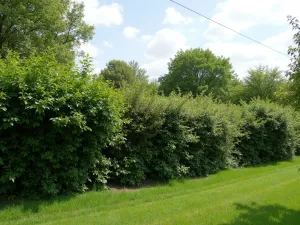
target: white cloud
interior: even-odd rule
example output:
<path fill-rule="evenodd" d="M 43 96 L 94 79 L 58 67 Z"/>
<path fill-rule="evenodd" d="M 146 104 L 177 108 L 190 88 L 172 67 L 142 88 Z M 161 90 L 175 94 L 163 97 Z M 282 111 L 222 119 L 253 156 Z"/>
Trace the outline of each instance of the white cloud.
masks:
<path fill-rule="evenodd" d="M 257 0 L 248 1 L 234 0 L 226 0 L 217 4 L 216 9 L 217 13 L 213 15 L 212 19 L 221 23 L 239 32 L 243 32 L 253 27 L 261 25 L 274 25 L 278 26 L 287 24 L 286 16 L 289 15 L 299 16 L 300 0 L 263 0 L 265 1 Z M 225 39 L 229 40 L 233 38 L 236 34 L 212 22 L 211 21 L 208 28 L 205 32 L 205 37 L 210 40 L 216 40 Z"/>
<path fill-rule="evenodd" d="M 286 54 L 287 52 L 288 47 L 292 45 L 293 43 L 293 36 L 295 32 L 293 32 L 293 30 L 289 28 L 284 32 L 281 33 L 277 35 L 266 39 L 263 43 L 268 46 L 274 47 L 277 50 L 282 52 Z"/>
<path fill-rule="evenodd" d="M 154 37 L 151 35 L 144 35 L 141 37 L 143 41 L 149 41 Z"/>
<path fill-rule="evenodd" d="M 161 59 L 163 60 L 158 60 L 147 63 L 142 65 L 142 68 L 146 69 L 148 74 L 149 74 L 149 80 L 151 81 L 156 80 L 160 77 L 168 73 L 168 64 L 169 60 L 167 59 Z"/>
<path fill-rule="evenodd" d="M 271 56 L 275 54 L 273 52 L 260 45 L 256 44 L 249 44 L 230 42 L 209 42 L 204 45 L 204 47 L 209 49 L 218 55 L 222 55 L 228 57 L 229 57 L 233 60 L 239 62 L 243 62 L 249 60 L 262 60 L 267 57 L 273 57 Z"/>
<path fill-rule="evenodd" d="M 199 22 L 200 20 L 200 23 L 204 23 L 207 22 L 207 19 L 204 18 L 200 18 Z"/>
<path fill-rule="evenodd" d="M 97 25 L 103 25 L 109 27 L 115 25 L 121 25 L 123 22 L 123 14 L 122 16 L 123 9 L 122 5 L 118 3 L 114 3 L 107 5 L 100 5 L 99 1 L 97 0 L 84 0 L 85 8 L 85 21 L 90 24 Z M 78 2 L 82 2 L 82 0 L 75 0 Z"/>
<path fill-rule="evenodd" d="M 96 58 L 100 52 L 101 50 L 96 46 L 90 43 L 85 43 L 80 46 L 80 50 L 83 51 L 88 54 L 93 58 Z"/>
<path fill-rule="evenodd" d="M 240 77 L 244 77 L 248 69 L 255 66 L 259 64 L 265 64 L 273 67 L 277 66 L 281 68 L 282 70 L 286 70 L 289 63 L 289 58 L 284 56 L 269 49 L 261 45 L 253 43 L 249 44 L 232 42 L 209 42 L 204 45 L 204 48 L 208 48 L 213 51 L 217 55 L 222 55 L 226 57 L 230 57 L 233 67 L 237 73 Z M 286 54 L 288 48 L 292 43 L 293 32 L 289 29 L 277 35 L 269 38 L 263 41 L 263 44 L 270 46 L 274 46 L 278 50 Z"/>
<path fill-rule="evenodd" d="M 187 32 L 192 33 L 198 32 L 197 31 L 197 29 L 195 28 L 191 28 L 187 30 Z"/>
<path fill-rule="evenodd" d="M 99 73 L 101 72 L 103 68 L 97 67 L 93 69 L 95 70 L 93 71 L 97 74 L 101 74 Z"/>
<path fill-rule="evenodd" d="M 168 65 L 167 65 L 170 60 L 170 58 L 175 56 L 176 52 L 181 49 L 187 49 L 188 47 L 186 44 L 187 39 L 184 35 L 177 31 L 170 29 L 163 29 L 158 31 L 155 35 L 149 42 L 146 48 L 145 55 L 151 61 L 141 66 L 146 69 L 149 75 L 150 80 L 156 79 L 168 72 Z"/>
<path fill-rule="evenodd" d="M 187 40 L 185 36 L 179 32 L 171 29 L 166 29 L 161 30 L 157 32 L 155 36 L 148 44 L 146 50 L 146 56 L 152 59 L 167 59 L 174 56 L 179 49 L 186 49 L 187 47 L 186 42 Z"/>
<path fill-rule="evenodd" d="M 138 34 L 139 32 L 140 34 L 140 30 L 134 27 L 125 27 L 123 31 L 124 36 L 128 39 L 130 39 L 135 38 Z"/>
<path fill-rule="evenodd" d="M 192 23 L 193 21 L 193 19 L 189 17 L 184 17 L 180 12 L 176 11 L 176 9 L 172 7 L 170 7 L 165 10 L 166 14 L 166 15 L 163 21 L 164 24 L 170 24 L 174 25 L 182 23 L 187 24 Z"/>
<path fill-rule="evenodd" d="M 99 73 L 101 70 L 102 65 L 100 65 L 103 61 L 103 52 L 100 47 L 97 46 L 92 44 L 89 42 L 90 43 L 85 43 L 80 46 L 79 50 L 83 51 L 91 57 L 92 57 L 92 67 L 94 68 L 94 72 L 97 73 Z M 80 57 L 76 59 L 76 63 L 79 63 L 79 61 L 81 58 Z"/>
<path fill-rule="evenodd" d="M 277 26 L 281 28 L 286 27 L 287 30 L 274 36 L 261 41 L 264 44 L 286 54 L 289 46 L 293 43 L 292 38 L 294 33 L 288 28 L 287 15 L 300 16 L 300 1 L 296 0 L 263 0 L 265 1 L 257 0 L 248 1 L 234 0 L 224 0 L 216 5 L 216 12 L 211 18 L 239 32 L 243 33 L 252 28 L 267 26 Z M 289 63 L 289 58 L 253 42 L 246 42 L 240 43 L 232 40 L 237 34 L 222 27 L 212 22 L 211 21 L 203 36 L 210 41 L 203 46 L 206 48 L 210 48 L 216 55 L 223 55 L 230 58 L 234 68 L 240 77 L 244 77 L 247 73 L 248 69 L 259 64 L 266 64 L 273 67 L 276 66 L 280 67 L 282 70 L 286 70 Z M 255 31 L 250 36 L 255 38 Z"/>
<path fill-rule="evenodd" d="M 104 47 L 111 48 L 113 48 L 112 42 L 111 44 L 109 41 L 104 41 L 103 43 Z"/>

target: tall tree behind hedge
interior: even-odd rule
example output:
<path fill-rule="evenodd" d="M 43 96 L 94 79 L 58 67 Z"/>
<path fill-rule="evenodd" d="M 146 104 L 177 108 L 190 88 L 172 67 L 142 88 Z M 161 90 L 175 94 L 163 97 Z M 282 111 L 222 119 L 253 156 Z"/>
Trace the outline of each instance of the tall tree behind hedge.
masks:
<path fill-rule="evenodd" d="M 254 98 L 259 97 L 264 100 L 268 99 L 272 100 L 276 100 L 276 92 L 280 90 L 280 89 L 285 83 L 285 81 L 282 75 L 281 76 L 281 72 L 278 67 L 272 68 L 267 67 L 269 66 L 260 65 L 259 66 L 253 69 L 249 69 L 248 71 L 248 75 L 245 79 L 244 83 L 245 83 L 244 98 L 249 101 Z"/>
<path fill-rule="evenodd" d="M 141 68 L 138 63 L 139 62 L 134 61 L 130 61 L 128 64 L 134 72 L 134 74 L 136 78 L 137 81 L 148 83 L 148 77 L 146 69 Z"/>
<path fill-rule="evenodd" d="M 117 60 L 111 60 L 111 61 L 107 63 L 106 68 L 101 71 L 100 76 L 101 77 L 106 81 L 110 81 L 115 86 L 113 87 L 119 88 L 123 86 L 125 82 L 129 84 L 133 84 L 136 80 L 135 72 L 125 61 Z"/>
<path fill-rule="evenodd" d="M 56 57 L 63 62 L 68 62 L 74 60 L 77 49 L 81 43 L 86 42 L 92 39 L 94 28 L 83 21 L 84 13 L 83 14 L 84 7 L 83 3 L 78 3 L 71 0 L 2 0 L 0 4 L 0 53 L 2 58 L 7 56 L 7 50 L 12 50 L 21 54 L 21 56 L 28 56 L 34 49 L 38 52 L 43 52 L 48 46 L 56 50 Z"/>
<path fill-rule="evenodd" d="M 291 62 L 289 66 L 289 70 L 287 74 L 291 81 L 291 101 L 294 106 L 298 108 L 300 108 L 300 25 L 299 21 L 296 17 L 288 16 L 288 20 L 290 24 L 295 32 L 293 38 L 295 46 L 290 46 L 288 52 L 291 58 Z"/>
<path fill-rule="evenodd" d="M 228 86 L 228 95 L 227 102 L 230 102 L 235 104 L 239 104 L 244 98 L 245 86 L 242 80 L 241 80 L 235 75 L 231 81 Z"/>
<path fill-rule="evenodd" d="M 224 98 L 227 94 L 228 90 L 228 85 L 233 76 L 232 66 L 227 58 L 216 56 L 209 50 L 205 50 L 197 48 L 186 50 L 187 51 L 180 50 L 170 62 L 168 65 L 169 73 L 159 79 L 161 85 L 160 87 L 163 92 L 168 95 L 173 91 L 179 88 L 182 93 L 192 92 L 194 95 L 202 93 L 207 94 L 212 93 L 216 97 Z"/>

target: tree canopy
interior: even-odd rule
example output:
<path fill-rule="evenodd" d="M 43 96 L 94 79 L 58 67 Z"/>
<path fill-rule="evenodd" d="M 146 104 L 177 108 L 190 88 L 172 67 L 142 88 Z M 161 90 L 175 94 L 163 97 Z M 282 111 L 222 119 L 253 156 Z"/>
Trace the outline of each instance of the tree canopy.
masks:
<path fill-rule="evenodd" d="M 56 57 L 63 62 L 68 62 L 74 59 L 79 46 L 83 43 L 92 39 L 94 28 L 84 22 L 83 17 L 84 19 L 84 4 L 69 0 L 2 0 L 0 6 L 0 53 L 2 58 L 6 56 L 9 49 L 18 52 L 22 56 L 29 56 L 32 51 L 41 52 L 48 48 L 52 48 L 56 53 Z"/>
<path fill-rule="evenodd" d="M 113 83 L 114 87 L 119 88 L 123 86 L 124 82 L 131 84 L 136 81 L 135 73 L 133 69 L 124 61 L 120 60 L 111 60 L 111 61 L 107 63 L 106 68 L 101 71 L 100 75 L 105 81 L 109 81 Z"/>
<path fill-rule="evenodd" d="M 134 72 L 135 78 L 136 76 L 137 81 L 146 82 L 148 82 L 148 78 L 147 71 L 139 66 L 138 62 L 137 62 L 133 60 L 134 61 L 130 61 L 128 64 Z"/>
<path fill-rule="evenodd" d="M 249 69 L 248 71 L 248 75 L 245 79 L 245 92 L 244 96 L 246 100 L 250 101 L 252 98 L 259 97 L 262 99 L 266 100 L 267 99 L 271 100 L 275 100 L 275 95 L 276 93 L 285 82 L 285 81 L 278 67 L 273 68 L 269 68 L 268 66 L 263 65 L 259 65 L 259 66 L 253 69 Z"/>
<path fill-rule="evenodd" d="M 200 93 L 207 94 L 212 93 L 216 97 L 222 97 L 226 94 L 228 85 L 233 76 L 232 66 L 227 58 L 216 56 L 209 50 L 205 50 L 198 48 L 194 49 L 189 49 L 185 51 L 181 50 L 175 55 L 174 59 L 171 59 L 168 65 L 169 73 L 158 79 L 161 85 L 160 87 L 163 92 L 168 95 L 173 91 L 179 88 L 182 93 L 186 93 L 191 92 L 195 95 Z"/>
<path fill-rule="evenodd" d="M 288 52 L 291 58 L 291 62 L 289 66 L 289 70 L 287 73 L 288 76 L 291 81 L 291 99 L 292 103 L 295 107 L 300 108 L 300 25 L 299 20 L 295 17 L 288 16 L 288 20 L 290 24 L 295 32 L 293 38 L 295 46 L 290 46 Z"/>

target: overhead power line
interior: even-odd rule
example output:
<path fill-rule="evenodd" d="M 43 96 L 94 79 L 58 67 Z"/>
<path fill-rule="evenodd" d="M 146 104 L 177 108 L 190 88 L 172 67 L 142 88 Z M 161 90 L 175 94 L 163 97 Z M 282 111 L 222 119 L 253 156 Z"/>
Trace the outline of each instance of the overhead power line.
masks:
<path fill-rule="evenodd" d="M 216 21 L 194 10 L 173 0 L 169 0 L 172 2 L 183 8 L 184 8 L 190 11 L 207 19 L 225 28 L 242 36 L 250 40 L 267 48 L 278 53 L 287 57 L 290 58 L 288 55 L 277 50 L 258 41 L 252 38 L 237 31 L 231 28 Z"/>

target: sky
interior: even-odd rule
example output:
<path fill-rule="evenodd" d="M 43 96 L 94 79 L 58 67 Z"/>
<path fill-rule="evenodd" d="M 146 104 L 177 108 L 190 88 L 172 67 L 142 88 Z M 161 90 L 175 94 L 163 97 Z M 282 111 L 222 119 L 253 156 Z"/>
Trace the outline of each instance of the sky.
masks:
<path fill-rule="evenodd" d="M 290 60 L 288 57 L 281 55 L 247 39 L 181 7 L 168 0 L 84 0 L 85 8 L 85 21 L 95 26 L 95 34 L 93 40 L 82 45 L 81 49 L 90 54 L 94 61 L 95 72 L 100 72 L 110 60 L 115 59 L 127 61 L 136 61 L 147 70 L 150 80 L 155 80 L 168 72 L 168 63 L 180 49 L 196 48 L 209 49 L 217 56 L 229 57 L 235 72 L 239 78 L 246 77 L 248 69 L 263 64 L 273 67 L 279 67 L 282 71 L 286 70 Z M 293 44 L 293 32 L 287 20 L 287 16 L 291 15 L 300 18 L 300 0 L 294 0 L 175 0 L 178 2 L 196 11 L 283 53 L 287 53 L 288 47 Z"/>

